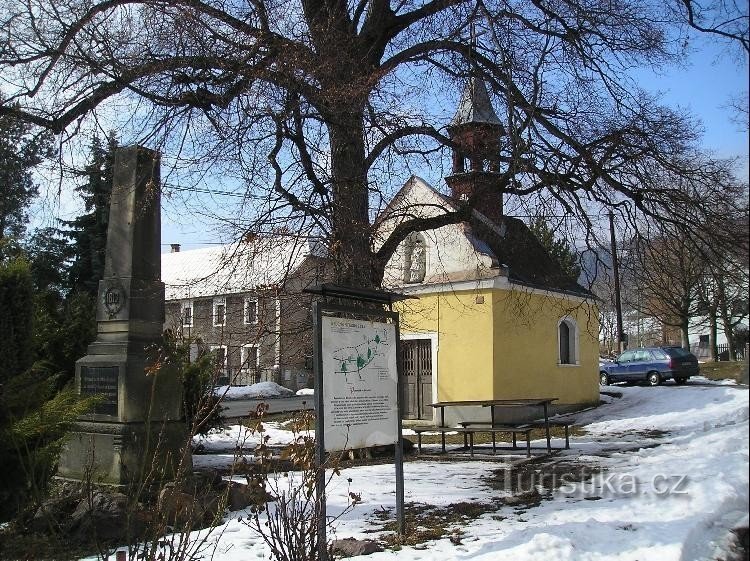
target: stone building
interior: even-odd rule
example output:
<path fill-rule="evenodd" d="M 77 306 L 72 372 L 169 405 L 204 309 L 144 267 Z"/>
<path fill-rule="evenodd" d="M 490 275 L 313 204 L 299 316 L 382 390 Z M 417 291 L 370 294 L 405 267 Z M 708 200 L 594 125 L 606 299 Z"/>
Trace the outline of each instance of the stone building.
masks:
<path fill-rule="evenodd" d="M 314 238 L 281 234 L 269 237 L 258 237 L 233 244 L 183 251 L 174 244 L 171 253 L 162 254 L 162 276 L 166 291 L 165 316 L 165 329 L 172 329 L 191 341 L 193 357 L 202 349 L 215 350 L 220 373 L 219 382 L 242 385 L 263 381 L 274 381 L 292 389 L 306 386 L 312 373 L 311 346 L 310 297 L 301 293 L 303 289 L 323 282 L 325 273 L 324 249 Z"/>

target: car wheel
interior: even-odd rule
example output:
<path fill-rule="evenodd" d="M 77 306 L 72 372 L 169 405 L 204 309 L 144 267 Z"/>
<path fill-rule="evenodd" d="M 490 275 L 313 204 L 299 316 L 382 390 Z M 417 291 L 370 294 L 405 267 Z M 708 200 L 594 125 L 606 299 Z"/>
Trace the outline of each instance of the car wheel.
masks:
<path fill-rule="evenodd" d="M 674 379 L 676 384 L 679 385 L 685 385 L 687 382 L 687 378 L 681 377 Z"/>
<path fill-rule="evenodd" d="M 661 384 L 662 380 L 660 374 L 657 372 L 650 372 L 647 377 L 648 384 L 651 386 L 658 386 Z"/>
<path fill-rule="evenodd" d="M 602 386 L 606 386 L 610 385 L 610 381 L 609 377 L 606 373 L 602 372 L 600 374 L 600 385 Z"/>

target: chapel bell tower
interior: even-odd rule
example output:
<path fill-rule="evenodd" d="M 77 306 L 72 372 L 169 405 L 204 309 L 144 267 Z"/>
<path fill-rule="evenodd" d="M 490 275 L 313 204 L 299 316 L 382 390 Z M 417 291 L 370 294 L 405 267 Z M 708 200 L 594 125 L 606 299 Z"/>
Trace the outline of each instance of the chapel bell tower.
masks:
<path fill-rule="evenodd" d="M 503 215 L 503 195 L 499 187 L 501 138 L 506 133 L 492 105 L 484 81 L 475 77 L 471 77 L 463 90 L 457 110 L 448 127 L 449 138 L 457 145 L 452 154 L 452 175 L 445 178 L 454 198 L 458 200 L 464 200 L 477 194 L 477 209 L 490 219 L 497 220 Z"/>

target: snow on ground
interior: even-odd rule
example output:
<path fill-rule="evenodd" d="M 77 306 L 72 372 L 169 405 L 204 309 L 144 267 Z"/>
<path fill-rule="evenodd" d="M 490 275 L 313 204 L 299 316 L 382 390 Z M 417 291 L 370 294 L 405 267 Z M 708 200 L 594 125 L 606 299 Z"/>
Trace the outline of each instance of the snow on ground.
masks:
<path fill-rule="evenodd" d="M 214 389 L 214 394 L 225 399 L 232 400 L 260 398 L 286 397 L 294 394 L 294 392 L 274 382 L 266 381 L 247 386 L 219 386 Z"/>
<path fill-rule="evenodd" d="M 748 388 L 700 381 L 686 386 L 607 387 L 603 406 L 574 415 L 588 432 L 571 439 L 571 448 L 538 464 L 535 477 L 552 477 L 554 466 L 577 465 L 585 476 L 580 482 L 566 480 L 537 507 L 504 505 L 499 499 L 510 494 L 510 488 L 492 489 L 488 484 L 494 471 L 506 468 L 506 482 L 517 475 L 506 461 L 409 461 L 404 465 L 406 502 L 448 507 L 462 501 L 492 502 L 495 510 L 460 526 L 462 541 L 456 546 L 447 537 L 419 546 L 378 553 L 363 559 L 409 561 L 425 560 L 528 561 L 572 560 L 589 561 L 685 561 L 716 558 L 726 543 L 728 530 L 748 522 Z M 377 511 L 394 508 L 395 476 L 393 464 L 344 469 L 328 490 L 328 513 L 334 515 L 344 509 L 349 489 L 361 494 L 362 502 L 338 522 L 337 537 L 373 538 L 372 515 Z M 239 519 L 245 513 L 232 513 L 210 539 L 217 541 L 213 559 L 223 561 L 271 558 L 267 547 Z M 246 436 L 234 427 L 215 440 L 227 444 L 233 438 Z M 274 426 L 267 431 L 273 441 L 284 441 L 282 426 Z M 218 457 L 196 456 L 196 464 L 221 461 Z"/>
<path fill-rule="evenodd" d="M 255 424 L 249 422 L 247 426 L 235 425 L 222 429 L 212 429 L 207 436 L 194 436 L 193 441 L 194 446 L 200 446 L 203 452 L 234 452 L 251 451 L 256 448 L 262 439 L 266 438 L 266 444 L 270 446 L 282 446 L 290 443 L 294 437 L 293 433 L 284 424 L 272 421 L 262 423 L 262 431 L 255 430 Z M 202 456 L 196 456 L 195 464 L 200 466 Z M 314 436 L 314 431 L 305 431 L 303 435 Z"/>
<path fill-rule="evenodd" d="M 296 395 L 314 395 L 314 389 L 310 388 L 300 388 L 296 393 Z"/>

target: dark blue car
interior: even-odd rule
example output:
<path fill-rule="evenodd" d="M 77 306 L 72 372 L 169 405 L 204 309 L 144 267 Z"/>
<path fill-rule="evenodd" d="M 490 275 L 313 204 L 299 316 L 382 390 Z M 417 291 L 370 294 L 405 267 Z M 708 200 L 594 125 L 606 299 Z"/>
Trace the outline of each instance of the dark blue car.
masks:
<path fill-rule="evenodd" d="M 646 381 L 652 386 L 659 386 L 664 380 L 673 379 L 678 384 L 684 384 L 690 376 L 698 375 L 699 371 L 697 358 L 691 353 L 679 347 L 653 347 L 628 350 L 622 353 L 614 362 L 600 364 L 600 384 L 605 386 L 615 382 L 632 381 Z"/>

